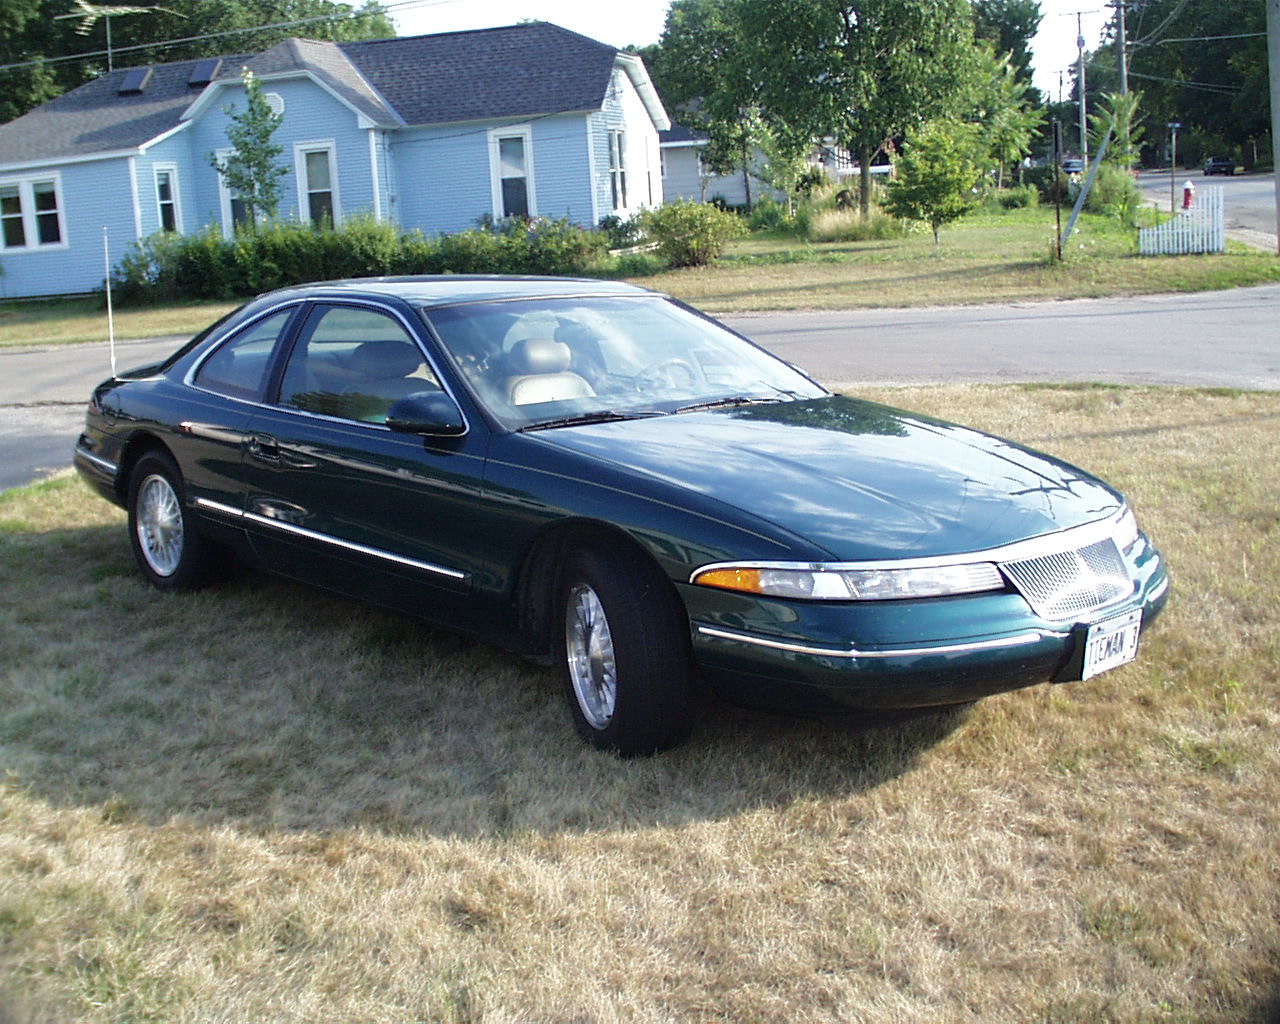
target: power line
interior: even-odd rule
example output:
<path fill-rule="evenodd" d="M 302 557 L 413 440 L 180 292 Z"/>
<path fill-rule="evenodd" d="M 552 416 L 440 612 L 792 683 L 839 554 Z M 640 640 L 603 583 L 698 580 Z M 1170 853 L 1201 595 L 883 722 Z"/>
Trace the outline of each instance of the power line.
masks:
<path fill-rule="evenodd" d="M 1221 84 L 1205 83 L 1144 74 L 1132 71 L 1128 72 L 1132 77 L 1172 84 L 1202 91 L 1227 95 L 1235 95 L 1241 92 L 1240 88 Z"/>
<path fill-rule="evenodd" d="M 1140 44 L 1148 46 L 1162 45 L 1168 43 L 1179 43 L 1209 41 L 1255 38 L 1266 38 L 1267 32 L 1240 33 L 1239 34 L 1172 38 L 1160 40 L 1150 43 Z"/>

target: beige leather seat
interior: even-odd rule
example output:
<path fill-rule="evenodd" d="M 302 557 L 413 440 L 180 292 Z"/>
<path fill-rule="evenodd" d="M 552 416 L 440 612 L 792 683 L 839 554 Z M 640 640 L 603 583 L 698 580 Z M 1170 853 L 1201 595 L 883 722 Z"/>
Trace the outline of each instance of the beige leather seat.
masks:
<path fill-rule="evenodd" d="M 571 349 L 562 342 L 547 338 L 531 338 L 518 341 L 508 353 L 507 361 L 512 373 L 504 382 L 507 399 L 514 406 L 527 405 L 593 396 L 595 392 L 585 379 L 569 369 L 572 359 Z"/>

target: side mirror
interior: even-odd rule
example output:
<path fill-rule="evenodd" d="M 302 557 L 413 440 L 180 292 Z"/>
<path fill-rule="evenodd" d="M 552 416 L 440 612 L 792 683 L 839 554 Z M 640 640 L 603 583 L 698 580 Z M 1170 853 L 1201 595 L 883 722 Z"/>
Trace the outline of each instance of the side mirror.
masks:
<path fill-rule="evenodd" d="M 399 433 L 429 436 L 458 436 L 466 433 L 467 427 L 460 409 L 452 399 L 442 391 L 423 391 L 408 396 L 395 401 L 388 411 L 385 423 L 390 430 Z"/>

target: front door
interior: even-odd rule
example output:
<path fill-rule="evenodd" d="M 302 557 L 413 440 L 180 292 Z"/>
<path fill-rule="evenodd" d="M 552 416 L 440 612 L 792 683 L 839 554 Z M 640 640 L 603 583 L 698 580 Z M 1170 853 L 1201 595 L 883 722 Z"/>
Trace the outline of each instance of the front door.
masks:
<path fill-rule="evenodd" d="M 405 321 L 393 309 L 334 302 L 314 305 L 303 324 L 282 373 L 277 403 L 259 410 L 249 423 L 246 454 L 249 484 L 244 513 L 254 544 L 270 568 L 322 586 L 460 625 L 458 595 L 469 591 L 479 566 L 480 525 L 477 521 L 487 434 L 476 429 L 461 437 L 437 439 L 394 433 L 385 426 L 386 413 L 395 400 L 417 392 L 441 389 L 440 379 Z"/>

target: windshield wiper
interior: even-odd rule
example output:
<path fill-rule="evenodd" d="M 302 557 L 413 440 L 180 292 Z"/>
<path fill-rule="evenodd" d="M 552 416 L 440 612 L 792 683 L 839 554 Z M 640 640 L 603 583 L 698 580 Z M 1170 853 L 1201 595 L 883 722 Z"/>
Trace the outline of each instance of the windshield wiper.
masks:
<path fill-rule="evenodd" d="M 627 420 L 665 415 L 659 410 L 635 410 L 631 411 L 599 410 L 529 424 L 516 429 L 521 432 Z"/>
<path fill-rule="evenodd" d="M 776 397 L 754 397 L 738 395 L 709 400 L 680 407 L 674 410 L 674 414 L 707 410 L 725 407 L 734 407 L 764 403 L 776 403 L 783 400 Z"/>

